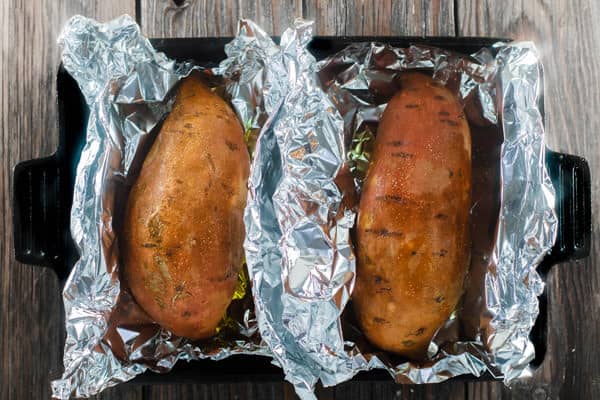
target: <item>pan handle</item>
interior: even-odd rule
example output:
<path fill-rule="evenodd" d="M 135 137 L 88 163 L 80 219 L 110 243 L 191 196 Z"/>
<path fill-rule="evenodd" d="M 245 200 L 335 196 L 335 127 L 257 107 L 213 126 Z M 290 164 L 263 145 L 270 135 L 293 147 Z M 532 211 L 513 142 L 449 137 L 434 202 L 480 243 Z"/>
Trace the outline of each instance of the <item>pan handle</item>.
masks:
<path fill-rule="evenodd" d="M 65 278 L 68 272 L 66 258 L 70 235 L 68 223 L 69 219 L 70 200 L 64 198 L 69 191 L 61 187 L 66 184 L 64 169 L 55 156 L 26 161 L 19 164 L 14 168 L 12 193 L 14 248 L 16 260 L 22 263 L 50 267 L 55 271 L 60 279 Z"/>
<path fill-rule="evenodd" d="M 555 207 L 558 220 L 558 230 L 555 244 L 544 260 L 544 264 L 548 266 L 566 261 L 579 259 L 587 257 L 590 253 L 591 231 L 591 183 L 589 166 L 585 158 L 546 150 L 546 165 L 552 182 L 556 192 Z"/>

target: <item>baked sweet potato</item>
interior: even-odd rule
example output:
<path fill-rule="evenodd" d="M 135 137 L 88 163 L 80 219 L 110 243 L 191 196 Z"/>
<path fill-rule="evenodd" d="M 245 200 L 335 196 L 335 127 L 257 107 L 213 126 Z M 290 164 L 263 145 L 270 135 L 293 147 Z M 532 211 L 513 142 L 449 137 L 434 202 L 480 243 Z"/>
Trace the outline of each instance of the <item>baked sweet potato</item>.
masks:
<path fill-rule="evenodd" d="M 423 359 L 433 336 L 448 318 L 460 299 L 470 257 L 469 216 L 471 185 L 471 141 L 469 128 L 461 107 L 451 92 L 423 73 L 409 73 L 401 78 L 399 91 L 390 101 L 381 119 L 376 136 L 372 160 L 367 173 L 359 206 L 356 236 L 357 244 L 357 279 L 353 299 L 355 312 L 361 328 L 370 342 L 382 349 L 413 359 Z"/>
<path fill-rule="evenodd" d="M 242 126 L 230 106 L 203 84 L 199 77 L 192 75 L 181 82 L 173 109 L 166 119 L 144 162 L 128 198 L 123 227 L 123 245 L 124 277 L 136 301 L 155 321 L 175 334 L 193 339 L 201 339 L 213 335 L 231 300 L 243 259 L 244 224 L 243 215 L 246 199 L 250 160 L 243 138 Z"/>

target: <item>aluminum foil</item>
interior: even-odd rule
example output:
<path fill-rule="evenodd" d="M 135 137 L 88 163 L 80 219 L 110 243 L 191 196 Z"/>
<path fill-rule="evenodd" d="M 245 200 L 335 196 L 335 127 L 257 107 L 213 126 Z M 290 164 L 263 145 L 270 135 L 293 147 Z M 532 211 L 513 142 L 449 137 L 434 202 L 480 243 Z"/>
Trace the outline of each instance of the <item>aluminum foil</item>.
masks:
<path fill-rule="evenodd" d="M 78 83 L 90 109 L 85 146 L 78 164 L 71 217 L 71 232 L 81 257 L 66 282 L 63 294 L 66 317 L 66 338 L 63 377 L 52 383 L 53 396 L 65 400 L 72 395 L 87 397 L 115 384 L 131 379 L 149 369 L 158 372 L 167 372 L 177 361 L 207 358 L 219 360 L 234 354 L 270 355 L 269 351 L 260 338 L 245 274 L 240 274 L 239 284 L 229 309 L 214 338 L 195 343 L 175 336 L 155 324 L 133 300 L 127 289 L 119 280 L 119 261 L 118 234 L 127 188 L 132 183 L 135 167 L 143 158 L 143 146 L 153 134 L 153 130 L 168 113 L 174 96 L 172 89 L 178 81 L 193 71 L 204 74 L 209 83 L 219 85 L 211 73 L 189 63 L 176 63 L 154 49 L 143 36 L 132 17 L 124 16 L 103 25 L 79 15 L 69 20 L 59 39 L 63 49 L 63 65 Z"/>
<path fill-rule="evenodd" d="M 541 63 L 532 43 L 500 43 L 469 57 L 422 45 L 403 49 L 372 43 L 355 44 L 317 64 L 305 49 L 310 37 L 310 23 L 297 21 L 294 29 L 286 31 L 279 47 L 253 23 L 244 21 L 238 37 L 227 47 L 228 59 L 221 66 L 232 81 L 228 87 L 238 107 L 251 120 L 266 121 L 259 136 L 250 181 L 250 192 L 246 216 L 247 239 L 245 245 L 261 333 L 301 397 L 312 398 L 315 383 L 320 379 L 326 387 L 348 379 L 360 371 L 379 368 L 387 370 L 399 383 L 436 383 L 465 373 L 480 376 L 486 372 L 509 383 L 514 379 L 527 374 L 527 366 L 535 354 L 528 335 L 538 314 L 538 299 L 544 286 L 535 268 L 554 243 L 557 222 L 554 210 L 554 191 L 544 166 L 543 121 L 540 114 Z M 475 242 L 468 288 L 460 306 L 436 336 L 429 349 L 431 361 L 415 364 L 372 348 L 347 314 L 341 315 L 353 289 L 355 265 L 349 234 L 357 201 L 346 182 L 352 177 L 358 193 L 362 185 L 358 165 L 366 151 L 355 152 L 357 143 L 369 141 L 362 134 L 369 129 L 372 136 L 388 101 L 398 88 L 394 86 L 395 75 L 408 70 L 430 70 L 436 80 L 450 88 L 463 104 L 470 124 L 477 127 L 474 142 L 474 170 L 478 171 L 472 214 Z M 256 70 L 244 76 L 226 72 L 228 68 L 246 63 L 254 65 Z"/>
<path fill-rule="evenodd" d="M 344 163 L 343 121 L 335 106 L 321 89 L 316 71 L 316 61 L 306 48 L 312 36 L 312 23 L 300 20 L 283 34 L 279 46 L 253 22 L 241 21 L 238 35 L 226 48 L 228 59 L 221 64 L 219 71 L 226 79 L 228 90 L 244 120 L 264 122 L 256 147 L 250 176 L 248 201 L 245 217 L 247 235 L 245 249 L 261 334 L 273 353 L 276 362 L 284 368 L 286 377 L 303 397 L 311 397 L 313 387 L 319 378 L 330 385 L 349 378 L 356 372 L 359 359 L 346 352 L 341 330 L 340 315 L 348 300 L 354 284 L 355 261 L 350 242 L 350 229 L 354 222 L 354 213 L 343 204 L 343 194 L 335 181 Z M 237 73 L 241 65 L 254 65 L 244 74 Z"/>
<path fill-rule="evenodd" d="M 351 349 L 368 360 L 368 369 L 384 368 L 400 383 L 435 383 L 463 374 L 479 376 L 486 372 L 509 383 L 516 378 L 528 374 L 527 366 L 536 354 L 528 336 L 538 315 L 538 296 L 542 293 L 543 283 L 535 269 L 543 257 L 554 244 L 557 222 L 554 210 L 554 189 L 545 168 L 544 130 L 539 101 L 542 89 L 541 66 L 537 52 L 532 42 L 517 43 L 499 43 L 489 49 L 483 49 L 470 57 L 427 46 L 399 48 L 373 43 L 355 44 L 319 63 L 319 74 L 324 88 L 337 106 L 345 121 L 345 142 L 354 149 L 358 139 L 363 150 L 368 146 L 364 131 L 375 133 L 377 124 L 389 100 L 398 89 L 394 84 L 396 77 L 403 72 L 413 70 L 430 71 L 434 79 L 451 90 L 462 103 L 471 126 L 473 141 L 473 200 L 471 218 L 473 242 L 470 274 L 462 301 L 448 321 L 437 333 L 429 348 L 430 361 L 418 363 L 409 362 L 371 347 L 351 320 L 344 325 L 345 338 L 357 343 Z M 360 156 L 350 160 L 359 193 L 361 188 Z M 485 238 L 491 222 L 497 225 L 487 244 Z M 497 187 L 493 178 L 496 169 L 498 174 Z"/>
<path fill-rule="evenodd" d="M 149 369 L 167 372 L 178 359 L 222 358 L 235 353 L 271 355 L 302 398 L 314 398 L 313 387 L 319 379 L 327 386 L 349 379 L 360 371 L 382 367 L 400 382 L 433 383 L 463 374 L 481 375 L 486 371 L 509 382 L 525 374 L 534 350 L 527 337 L 538 314 L 538 298 L 544 286 L 535 268 L 554 242 L 557 223 L 554 211 L 554 191 L 544 166 L 543 122 L 540 114 L 541 66 L 535 47 L 529 43 L 500 44 L 467 57 L 424 46 L 400 49 L 378 44 L 355 44 L 318 64 L 307 48 L 312 36 L 312 23 L 299 20 L 283 34 L 279 45 L 251 21 L 241 21 L 237 37 L 226 47 L 227 59 L 210 73 L 219 77 L 249 135 L 256 138 L 245 218 L 247 236 L 245 246 L 256 316 L 242 303 L 237 308 L 243 311 L 225 324 L 224 333 L 209 343 L 190 343 L 154 326 L 129 298 L 118 278 L 118 246 L 116 228 L 123 189 L 149 135 L 170 109 L 172 87 L 195 67 L 190 64 L 177 64 L 153 50 L 131 18 L 124 17 L 103 25 L 79 16 L 69 22 L 60 40 L 64 47 L 63 64 L 78 81 L 91 110 L 86 145 L 78 167 L 71 229 L 81 256 L 64 289 L 67 330 L 64 377 L 52 383 L 55 397 L 88 396 Z M 477 127 L 474 137 L 474 171 L 483 171 L 472 213 L 476 238 L 484 238 L 474 253 L 468 288 L 462 303 L 430 345 L 431 361 L 417 365 L 374 349 L 344 311 L 351 298 L 356 271 L 350 236 L 361 180 L 359 166 L 368 162 L 368 151 L 356 151 L 358 140 L 367 148 L 369 135 L 373 136 L 388 99 L 395 93 L 394 75 L 410 69 L 429 70 L 463 102 L 470 124 Z M 122 324 L 132 318 L 145 322 L 149 330 Z"/>

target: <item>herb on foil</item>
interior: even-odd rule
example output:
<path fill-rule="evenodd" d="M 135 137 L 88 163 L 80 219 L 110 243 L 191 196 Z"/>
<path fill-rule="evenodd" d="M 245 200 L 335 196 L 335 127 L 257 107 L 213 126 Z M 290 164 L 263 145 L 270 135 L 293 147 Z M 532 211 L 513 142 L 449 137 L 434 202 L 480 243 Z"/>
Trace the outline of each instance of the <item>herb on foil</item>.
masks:
<path fill-rule="evenodd" d="M 238 273 L 238 278 L 235 290 L 231 300 L 243 299 L 246 295 L 249 282 L 249 278 L 245 261 L 244 264 L 239 274 Z"/>
<path fill-rule="evenodd" d="M 238 275 L 237 280 L 236 286 L 234 292 L 232 296 L 232 301 L 244 299 L 248 293 L 249 281 L 249 277 L 245 261 L 244 260 L 243 266 Z M 238 322 L 229 315 L 229 310 L 228 310 L 217 327 L 216 330 L 216 334 L 220 333 L 225 329 L 230 328 L 230 330 L 235 331 L 235 329 L 238 325 Z"/>
<path fill-rule="evenodd" d="M 252 120 L 247 120 L 244 125 L 244 140 L 245 142 L 252 159 L 255 149 L 256 143 L 260 129 L 252 126 L 254 125 Z"/>
<path fill-rule="evenodd" d="M 366 175 L 372 154 L 374 142 L 374 135 L 368 127 L 363 130 L 355 133 L 352 140 L 352 147 L 348 155 L 349 164 L 350 170 L 354 177 L 358 182 L 362 182 Z"/>

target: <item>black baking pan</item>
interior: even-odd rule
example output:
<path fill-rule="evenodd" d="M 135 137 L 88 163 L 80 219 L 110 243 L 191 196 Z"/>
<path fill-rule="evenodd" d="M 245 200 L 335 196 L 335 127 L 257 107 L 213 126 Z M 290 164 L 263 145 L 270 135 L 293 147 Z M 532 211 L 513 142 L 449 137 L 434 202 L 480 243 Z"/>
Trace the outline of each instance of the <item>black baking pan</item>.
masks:
<path fill-rule="evenodd" d="M 57 78 L 57 98 L 59 109 L 59 146 L 55 154 L 49 157 L 21 162 L 14 169 L 12 198 L 15 258 L 22 263 L 52 268 L 63 282 L 78 258 L 78 254 L 70 235 L 69 223 L 76 169 L 85 140 L 86 127 L 89 111 L 82 94 L 73 78 L 61 66 Z M 556 209 L 559 223 L 556 243 L 539 268 L 543 276 L 552 265 L 589 256 L 591 235 L 590 171 L 586 160 L 580 157 L 555 152 L 547 149 L 546 164 L 556 192 Z M 133 383 L 220 382 L 278 381 L 284 378 L 281 370 L 262 357 L 237 356 L 223 361 L 196 361 L 189 363 L 180 363 L 168 374 L 146 373 L 134 379 Z M 318 60 L 328 56 L 352 43 L 370 41 L 384 42 L 400 48 L 412 44 L 426 44 L 466 54 L 471 54 L 498 41 L 494 38 L 348 37 L 315 37 L 308 47 Z M 193 60 L 199 65 L 213 66 L 225 58 L 224 47 L 232 38 L 188 38 L 184 39 L 151 39 L 153 46 L 178 61 Z M 546 348 L 547 314 L 545 292 L 540 299 L 540 313 L 530 336 L 536 348 L 536 357 L 531 366 L 535 367 L 543 361 Z M 355 379 L 377 381 L 390 379 L 388 373 L 380 370 L 359 374 Z M 478 379 L 470 376 L 463 376 L 456 379 Z M 539 103 L 543 113 L 543 97 Z M 488 375 L 479 379 L 492 379 Z"/>

